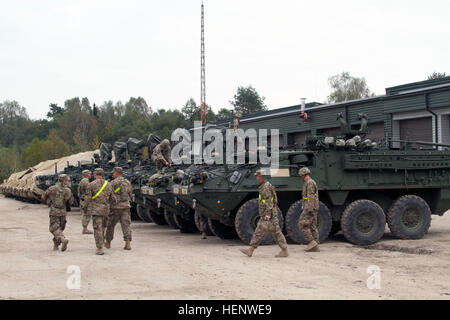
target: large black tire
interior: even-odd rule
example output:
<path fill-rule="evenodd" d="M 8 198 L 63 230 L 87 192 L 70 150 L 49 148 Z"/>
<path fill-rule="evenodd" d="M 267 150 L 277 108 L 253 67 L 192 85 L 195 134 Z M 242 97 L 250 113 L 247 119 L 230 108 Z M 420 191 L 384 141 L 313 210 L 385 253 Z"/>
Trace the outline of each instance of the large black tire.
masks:
<path fill-rule="evenodd" d="M 231 227 L 223 224 L 216 220 L 208 219 L 208 223 L 211 230 L 215 235 L 222 239 L 234 239 L 238 238 L 238 236 L 234 227 Z"/>
<path fill-rule="evenodd" d="M 429 206 L 425 200 L 420 197 L 413 195 L 406 195 L 397 199 L 390 208 L 387 214 L 387 222 L 390 230 L 393 235 L 401 239 L 422 239 L 429 229 L 431 222 L 431 211 Z"/>
<path fill-rule="evenodd" d="M 184 219 L 183 217 L 182 217 L 178 215 L 174 214 L 174 219 L 181 233 L 198 233 L 199 231 L 195 223 L 194 218 L 193 216 L 191 220 Z"/>
<path fill-rule="evenodd" d="M 150 210 L 148 207 L 144 207 L 140 205 L 137 205 L 136 212 L 140 219 L 145 222 L 149 223 L 153 222 L 153 221 L 150 215 Z"/>
<path fill-rule="evenodd" d="M 164 209 L 164 216 L 166 221 L 169 226 L 170 227 L 174 229 L 179 229 L 179 228 L 175 220 L 174 213 L 171 211 L 166 209 L 165 211 Z"/>
<path fill-rule="evenodd" d="M 370 245 L 379 241 L 385 232 L 386 224 L 386 218 L 383 210 L 379 205 L 372 201 L 368 200 L 358 200 L 348 205 L 344 211 L 341 220 L 341 227 L 345 237 L 351 243 L 358 245 Z"/>
<path fill-rule="evenodd" d="M 293 243 L 300 244 L 308 244 L 302 233 L 300 229 L 299 221 L 302 210 L 302 201 L 300 200 L 291 205 L 286 215 L 286 222 L 285 222 L 287 233 L 289 238 Z M 329 209 L 324 203 L 320 202 L 318 216 L 318 220 L 319 242 L 323 243 L 329 236 L 332 226 L 332 217 Z"/>
<path fill-rule="evenodd" d="M 260 218 L 258 211 L 259 206 L 258 199 L 252 199 L 243 204 L 239 209 L 236 215 L 235 221 L 235 225 L 236 231 L 240 239 L 246 244 L 250 244 L 252 238 L 255 231 Z M 271 234 L 267 234 L 262 241 L 261 245 L 270 245 L 276 243 Z M 280 228 L 283 229 L 284 219 L 280 209 L 278 207 L 278 216 Z"/>
<path fill-rule="evenodd" d="M 200 213 L 197 211 L 196 210 L 194 218 L 197 229 L 199 230 L 201 229 L 200 224 L 200 216 L 199 218 Z M 211 230 L 209 226 L 209 223 L 206 223 L 206 232 L 207 236 L 215 236 L 215 235 Z"/>
<path fill-rule="evenodd" d="M 150 210 L 149 212 L 150 216 L 155 224 L 160 225 L 167 225 L 167 223 L 165 219 L 164 214 L 161 212 L 157 212 L 153 210 Z"/>

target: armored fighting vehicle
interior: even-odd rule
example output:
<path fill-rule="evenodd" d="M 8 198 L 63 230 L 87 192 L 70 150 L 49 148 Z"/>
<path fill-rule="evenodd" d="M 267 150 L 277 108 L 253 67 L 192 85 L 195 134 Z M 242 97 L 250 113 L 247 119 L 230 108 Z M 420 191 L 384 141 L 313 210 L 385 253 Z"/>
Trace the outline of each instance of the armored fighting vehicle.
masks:
<path fill-rule="evenodd" d="M 262 168 L 277 190 L 280 219 L 284 217 L 284 229 L 291 241 L 300 244 L 306 243 L 299 228 L 299 218 L 301 211 L 301 192 L 303 184 L 298 172 L 301 167 L 310 167 L 312 177 L 319 185 L 320 206 L 318 218 L 320 240 L 324 242 L 330 234 L 341 230 L 348 241 L 358 245 L 369 245 L 381 240 L 387 224 L 392 234 L 400 239 L 421 239 L 430 228 L 431 214 L 442 215 L 450 208 L 450 150 L 442 150 L 450 146 L 423 142 L 401 141 L 388 141 L 382 145 L 364 138 L 368 131 L 368 118 L 360 114 L 361 126 L 360 130 L 351 130 L 340 116 L 342 133 L 335 137 L 314 136 L 309 138 L 303 148 L 298 150 L 280 151 L 279 169 L 272 169 L 250 164 L 236 165 L 227 165 L 211 168 L 198 166 L 176 188 L 178 198 L 186 205 L 209 218 L 209 226 L 220 238 L 234 238 L 237 234 L 243 242 L 249 243 L 258 221 L 258 185 L 255 178 L 255 171 Z M 264 240 L 266 244 L 274 242 L 269 234 Z"/>

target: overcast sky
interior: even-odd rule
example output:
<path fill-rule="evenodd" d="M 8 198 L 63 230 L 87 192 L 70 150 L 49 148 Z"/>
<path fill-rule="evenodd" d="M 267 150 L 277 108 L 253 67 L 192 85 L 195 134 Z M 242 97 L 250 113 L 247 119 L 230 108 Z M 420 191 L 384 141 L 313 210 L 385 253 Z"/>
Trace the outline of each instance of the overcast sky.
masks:
<path fill-rule="evenodd" d="M 371 89 L 381 95 L 386 87 L 421 80 L 434 71 L 450 73 L 450 1 L 446 0 L 333 0 L 325 1 L 277 0 L 206 0 L 207 101 L 216 111 L 223 106 L 227 108 L 238 86 L 252 84 L 265 98 L 270 109 L 298 104 L 302 96 L 311 101 L 323 102 L 329 93 L 327 77 L 345 71 L 366 78 Z M 101 104 L 106 100 L 125 101 L 131 96 L 143 96 L 152 108 L 181 108 L 187 99 L 192 97 L 198 102 L 200 94 L 200 0 L 131 0 L 127 1 L 105 0 L 20 0 L 14 1 L 0 0 L 0 100 L 16 100 L 28 109 L 31 118 L 44 118 L 50 103 L 62 105 L 67 98 L 87 96 L 91 102 Z"/>

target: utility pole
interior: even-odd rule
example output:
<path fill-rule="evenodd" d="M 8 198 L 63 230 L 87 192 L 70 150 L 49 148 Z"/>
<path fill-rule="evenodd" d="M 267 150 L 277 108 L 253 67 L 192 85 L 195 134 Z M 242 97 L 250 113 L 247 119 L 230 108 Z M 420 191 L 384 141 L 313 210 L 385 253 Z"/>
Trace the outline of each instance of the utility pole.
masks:
<path fill-rule="evenodd" d="M 203 125 L 206 125 L 207 120 L 206 117 L 206 75 L 205 52 L 205 41 L 204 18 L 204 5 L 202 0 L 201 13 L 201 121 Z"/>

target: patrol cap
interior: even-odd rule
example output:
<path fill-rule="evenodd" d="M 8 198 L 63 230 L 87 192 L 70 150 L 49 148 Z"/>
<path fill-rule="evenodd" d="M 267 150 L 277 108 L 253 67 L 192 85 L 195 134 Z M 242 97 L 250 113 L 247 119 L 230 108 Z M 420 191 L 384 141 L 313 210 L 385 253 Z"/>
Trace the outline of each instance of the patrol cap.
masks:
<path fill-rule="evenodd" d="M 170 146 L 170 141 L 168 139 L 164 139 L 161 143 L 162 146 Z"/>
<path fill-rule="evenodd" d="M 83 170 L 82 173 L 84 175 L 90 174 L 90 170 Z"/>
<path fill-rule="evenodd" d="M 96 168 L 94 171 L 95 174 L 102 175 L 104 174 L 104 170 L 101 168 Z"/>
<path fill-rule="evenodd" d="M 309 168 L 305 167 L 301 168 L 299 171 L 299 175 L 301 176 L 310 175 L 311 173 Z"/>
<path fill-rule="evenodd" d="M 65 174 L 61 174 L 58 176 L 58 180 L 60 181 L 64 181 L 68 179 L 68 176 Z"/>
<path fill-rule="evenodd" d="M 259 169 L 255 172 L 255 176 L 261 176 L 265 177 L 266 175 L 265 171 L 263 169 Z"/>
<path fill-rule="evenodd" d="M 123 170 L 121 167 L 115 167 L 113 170 L 113 172 L 116 172 L 122 174 Z"/>

